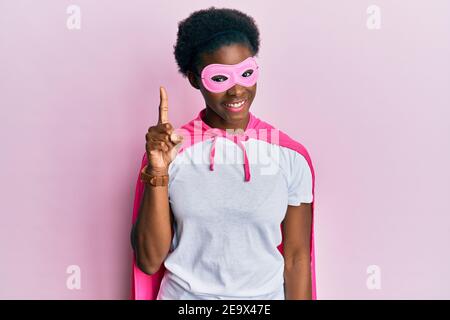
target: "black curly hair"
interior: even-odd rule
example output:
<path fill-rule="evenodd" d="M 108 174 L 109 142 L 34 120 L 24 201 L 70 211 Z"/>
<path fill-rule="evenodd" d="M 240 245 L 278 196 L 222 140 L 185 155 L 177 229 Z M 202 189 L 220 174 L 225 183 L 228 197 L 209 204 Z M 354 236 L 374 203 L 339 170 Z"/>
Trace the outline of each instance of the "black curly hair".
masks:
<path fill-rule="evenodd" d="M 235 9 L 223 8 L 217 8 L 213 7 L 193 12 L 189 17 L 179 22 L 178 25 L 177 42 L 174 46 L 174 53 L 178 68 L 183 77 L 187 77 L 187 72 L 191 71 L 198 74 L 197 69 L 200 63 L 200 56 L 204 53 L 211 53 L 225 45 L 236 44 L 243 44 L 248 46 L 254 56 L 258 54 L 260 43 L 258 28 L 253 18 L 242 12 Z"/>

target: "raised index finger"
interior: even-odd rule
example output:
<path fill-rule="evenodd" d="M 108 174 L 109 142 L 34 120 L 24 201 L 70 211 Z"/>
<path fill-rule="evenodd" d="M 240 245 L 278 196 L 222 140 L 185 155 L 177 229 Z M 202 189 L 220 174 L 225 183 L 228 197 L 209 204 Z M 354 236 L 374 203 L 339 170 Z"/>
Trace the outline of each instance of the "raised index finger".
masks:
<path fill-rule="evenodd" d="M 167 93 L 164 87 L 161 86 L 160 89 L 160 100 L 159 111 L 158 124 L 165 123 L 169 122 L 168 117 L 168 100 Z"/>

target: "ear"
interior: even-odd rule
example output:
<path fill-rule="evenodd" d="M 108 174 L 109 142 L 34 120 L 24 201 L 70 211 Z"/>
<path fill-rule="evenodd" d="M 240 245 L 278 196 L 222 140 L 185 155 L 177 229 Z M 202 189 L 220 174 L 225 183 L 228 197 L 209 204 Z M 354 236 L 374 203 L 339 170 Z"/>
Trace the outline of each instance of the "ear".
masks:
<path fill-rule="evenodd" d="M 192 87 L 197 88 L 195 89 L 200 89 L 198 82 L 198 78 L 196 76 L 192 71 L 188 70 L 187 72 L 187 76 Z"/>

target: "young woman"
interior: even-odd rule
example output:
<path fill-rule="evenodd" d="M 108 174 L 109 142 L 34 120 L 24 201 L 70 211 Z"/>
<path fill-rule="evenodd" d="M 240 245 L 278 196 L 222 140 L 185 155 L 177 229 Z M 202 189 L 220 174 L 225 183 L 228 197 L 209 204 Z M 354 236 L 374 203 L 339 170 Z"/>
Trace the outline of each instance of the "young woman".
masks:
<path fill-rule="evenodd" d="M 251 113 L 250 108 L 255 98 L 259 68 L 256 58 L 259 48 L 259 32 L 253 18 L 237 10 L 211 8 L 193 13 L 179 24 L 178 37 L 174 52 L 180 73 L 188 79 L 192 87 L 200 91 L 205 101 L 205 106 L 194 119 L 175 131 L 168 119 L 168 97 L 164 87 L 160 88 L 159 120 L 155 126 L 150 127 L 146 136 L 146 151 L 143 157 L 136 188 L 133 217 L 132 244 L 134 249 L 132 298 L 140 299 L 316 299 L 313 223 L 314 172 L 309 154 L 301 144 Z"/>

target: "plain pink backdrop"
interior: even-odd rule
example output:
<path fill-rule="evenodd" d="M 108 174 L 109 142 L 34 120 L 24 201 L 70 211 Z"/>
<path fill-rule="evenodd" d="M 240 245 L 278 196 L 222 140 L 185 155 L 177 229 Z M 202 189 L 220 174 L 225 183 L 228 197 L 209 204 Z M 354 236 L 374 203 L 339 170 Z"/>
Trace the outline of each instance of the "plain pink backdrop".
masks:
<path fill-rule="evenodd" d="M 212 5 L 239 9 L 254 17 L 261 31 L 261 47 L 258 57 L 261 68 L 258 92 L 251 109 L 255 115 L 279 128 L 304 145 L 310 153 L 316 174 L 315 228 L 318 299 L 450 299 L 450 261 L 448 250 L 450 239 L 450 62 L 450 1 L 323 1 L 156 1 L 36 1 L 0 0 L 0 116 L 1 120 L 0 195 L 0 299 L 128 299 L 130 287 L 131 250 L 129 236 L 135 183 L 144 149 L 146 130 L 157 121 L 160 85 L 165 85 L 169 95 L 169 119 L 177 127 L 191 119 L 204 107 L 203 97 L 177 71 L 173 53 L 178 23 L 192 12 Z M 81 7 L 81 30 L 68 30 L 66 8 L 72 4 Z M 69 290 L 66 286 L 68 265 L 78 265 L 81 269 L 81 290 Z M 366 25 L 368 7 L 373 4 L 381 8 L 381 29 L 369 30 Z M 371 291 L 366 285 L 369 265 L 378 265 L 381 271 L 381 289 Z"/>

